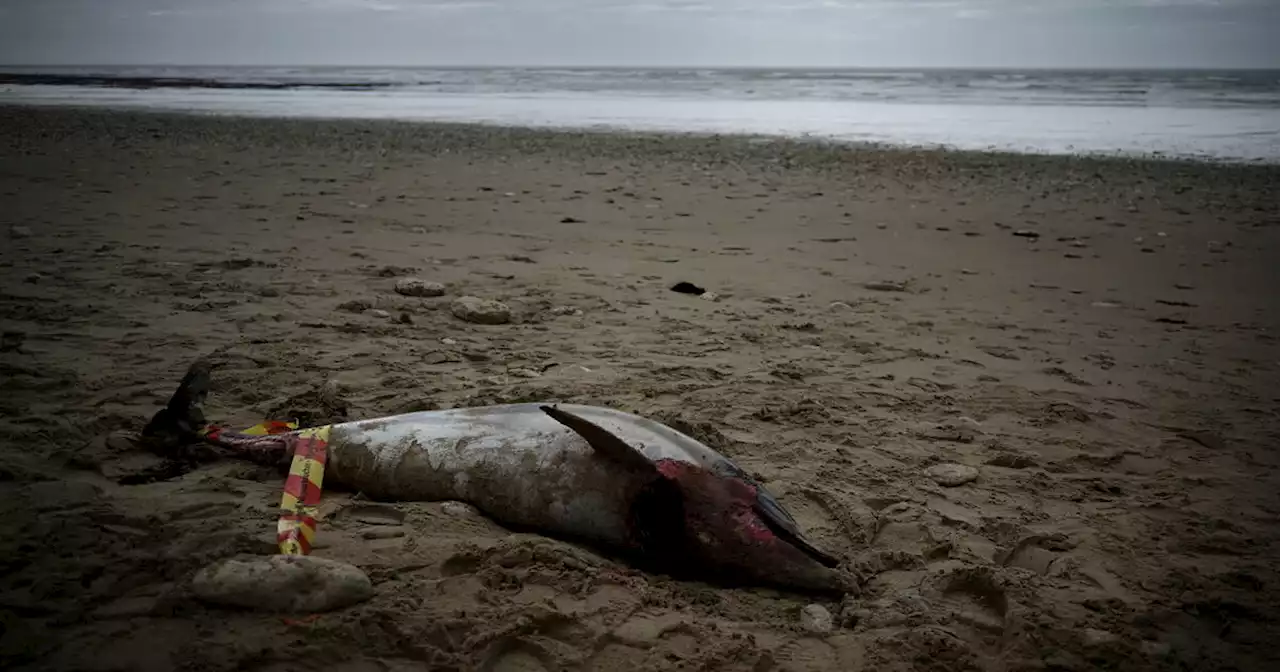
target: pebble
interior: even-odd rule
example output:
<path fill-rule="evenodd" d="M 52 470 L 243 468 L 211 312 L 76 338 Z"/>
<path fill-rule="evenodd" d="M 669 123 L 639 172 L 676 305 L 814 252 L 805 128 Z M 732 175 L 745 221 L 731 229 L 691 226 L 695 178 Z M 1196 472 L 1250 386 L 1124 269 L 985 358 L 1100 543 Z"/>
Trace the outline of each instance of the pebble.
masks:
<path fill-rule="evenodd" d="M 395 292 L 404 296 L 421 297 L 437 297 L 445 294 L 445 288 L 443 284 L 436 282 L 431 282 L 413 277 L 399 279 L 395 285 Z"/>
<path fill-rule="evenodd" d="M 719 300 L 719 295 L 715 292 L 708 291 L 698 296 L 702 299 L 713 302 Z"/>
<path fill-rule="evenodd" d="M 464 296 L 455 300 L 451 305 L 451 311 L 454 316 L 464 321 L 477 324 L 499 325 L 509 323 L 511 318 L 510 308 L 505 304 L 498 301 L 470 296 Z"/>
<path fill-rule="evenodd" d="M 866 289 L 877 291 L 896 292 L 902 292 L 906 291 L 906 283 L 897 281 L 872 281 L 863 284 Z"/>
<path fill-rule="evenodd" d="M 354 299 L 342 303 L 337 306 L 337 309 L 342 311 L 359 313 L 374 308 L 374 301 L 367 299 Z"/>
<path fill-rule="evenodd" d="M 388 311 L 380 309 L 374 309 L 370 311 L 371 316 L 372 315 L 379 318 L 386 319 L 390 318 L 390 314 Z"/>
<path fill-rule="evenodd" d="M 975 480 L 979 474 L 978 470 L 969 466 L 953 463 L 940 463 L 927 468 L 924 473 L 938 484 L 947 487 L 955 487 Z"/>
<path fill-rule="evenodd" d="M 834 628 L 834 623 L 832 615 L 827 609 L 820 605 L 816 604 L 810 604 L 802 608 L 800 615 L 800 622 L 802 627 L 809 632 L 817 634 L 823 634 L 830 633 Z"/>
<path fill-rule="evenodd" d="M 1015 236 L 1027 238 L 1036 238 L 1040 237 L 1040 233 L 1034 230 L 1028 229 L 1018 229 L 1013 232 L 1014 237 Z"/>
<path fill-rule="evenodd" d="M 10 226 L 10 236 L 15 239 L 29 238 L 33 235 L 31 228 L 24 226 Z"/>
<path fill-rule="evenodd" d="M 551 309 L 551 314 L 559 316 L 565 315 L 572 316 L 583 316 L 583 310 L 569 306 L 559 306 Z"/>
<path fill-rule="evenodd" d="M 471 505 L 460 501 L 446 501 L 441 504 L 441 511 L 449 515 L 463 517 L 481 515 L 477 509 Z"/>
<path fill-rule="evenodd" d="M 350 606 L 371 598 L 374 592 L 370 579 L 364 572 L 350 564 L 320 557 L 287 555 L 251 556 L 241 555 L 215 562 L 197 572 L 191 585 L 197 599 L 213 604 L 270 612 L 323 612 Z"/>

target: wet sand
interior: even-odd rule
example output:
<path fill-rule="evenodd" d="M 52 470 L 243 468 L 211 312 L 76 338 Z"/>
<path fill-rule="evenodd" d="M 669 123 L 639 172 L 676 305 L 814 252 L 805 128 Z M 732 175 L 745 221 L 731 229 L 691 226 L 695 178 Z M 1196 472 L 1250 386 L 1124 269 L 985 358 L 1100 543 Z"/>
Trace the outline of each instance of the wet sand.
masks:
<path fill-rule="evenodd" d="M 1280 604 L 1278 300 L 1280 168 L 849 148 L 735 138 L 567 133 L 441 125 L 232 119 L 0 107 L 0 324 L 6 334 L 0 357 L 0 659 L 6 669 L 183 670 L 886 670 L 1275 669 Z M 162 463 L 125 440 L 166 400 L 189 363 L 203 355 L 218 363 L 208 415 L 233 426 L 293 415 L 309 423 L 435 408 L 534 400 L 601 404 L 641 413 L 685 429 L 764 479 L 814 539 L 863 580 L 860 593 L 822 604 L 836 620 L 830 633 L 805 628 L 799 611 L 814 599 L 769 589 L 731 589 L 642 573 L 590 548 L 505 529 L 463 506 L 403 502 L 377 516 L 353 515 L 353 494 L 327 491 L 317 554 L 358 564 L 375 580 L 374 600 L 306 621 L 202 606 L 187 585 L 201 565 L 237 553 L 272 553 L 280 476 L 240 461 L 217 461 L 177 477 L 136 483 Z M 506 302 L 512 323 L 480 326 L 455 318 L 449 304 L 463 294 Z M 976 467 L 977 480 L 945 488 L 925 472 L 941 462 Z M 441 298 L 401 297 L 393 287 L 405 275 L 447 285 Z M 682 280 L 710 289 L 715 298 L 670 292 Z"/>

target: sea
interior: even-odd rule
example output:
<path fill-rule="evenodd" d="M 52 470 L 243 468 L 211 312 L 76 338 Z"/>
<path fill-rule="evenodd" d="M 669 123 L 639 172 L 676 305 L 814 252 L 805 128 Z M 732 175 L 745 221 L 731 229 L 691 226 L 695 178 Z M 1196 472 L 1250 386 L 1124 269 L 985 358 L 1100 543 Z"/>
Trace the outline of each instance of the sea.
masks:
<path fill-rule="evenodd" d="M 0 104 L 76 105 L 278 117 L 355 118 L 459 122 L 545 128 L 743 134 L 900 146 L 1054 154 L 1154 155 L 1226 162 L 1280 163 L 1280 70 L 795 69 L 791 68 L 171 67 L 0 67 Z"/>

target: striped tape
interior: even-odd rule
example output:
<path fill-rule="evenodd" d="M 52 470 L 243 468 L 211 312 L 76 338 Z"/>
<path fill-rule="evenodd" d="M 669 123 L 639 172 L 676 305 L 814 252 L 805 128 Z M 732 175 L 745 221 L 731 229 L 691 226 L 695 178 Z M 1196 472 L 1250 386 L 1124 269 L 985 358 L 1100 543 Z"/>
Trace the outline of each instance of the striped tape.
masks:
<path fill-rule="evenodd" d="M 241 434 L 262 436 L 263 435 L 273 435 L 290 432 L 298 429 L 298 423 L 295 421 L 266 421 L 242 431 Z"/>
<path fill-rule="evenodd" d="M 321 498 L 324 469 L 327 458 L 327 447 L 330 431 L 330 425 L 302 430 L 297 434 L 294 452 L 281 503 L 281 511 L 277 527 L 277 541 L 281 553 L 288 555 L 307 555 L 313 546 L 316 533 L 316 512 Z"/>

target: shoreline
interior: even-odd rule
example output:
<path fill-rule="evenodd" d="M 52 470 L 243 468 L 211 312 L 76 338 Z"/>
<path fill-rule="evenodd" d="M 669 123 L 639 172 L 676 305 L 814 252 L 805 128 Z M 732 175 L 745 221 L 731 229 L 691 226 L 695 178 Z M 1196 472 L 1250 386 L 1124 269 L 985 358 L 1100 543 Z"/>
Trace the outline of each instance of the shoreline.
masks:
<path fill-rule="evenodd" d="M 804 136 L 734 132 L 633 130 L 621 127 L 526 126 L 492 123 L 409 119 L 271 115 L 203 110 L 157 110 L 139 106 L 26 103 L 6 103 L 0 99 L 0 118 L 26 111 L 38 115 L 136 116 L 171 122 L 187 120 L 248 125 L 304 125 L 332 127 L 331 131 L 364 133 L 380 129 L 402 141 L 415 130 L 460 135 L 493 135 L 519 148 L 521 143 L 570 145 L 572 140 L 595 142 L 597 151 L 609 149 L 609 143 L 645 143 L 644 152 L 662 152 L 661 144 L 686 146 L 670 148 L 685 153 L 699 150 L 728 151 L 754 158 L 788 158 L 814 167 L 846 161 L 851 153 L 887 159 L 920 159 L 961 165 L 1024 160 L 1033 167 L 1037 162 L 1092 164 L 1101 169 L 1144 167 L 1159 168 L 1203 168 L 1280 173 L 1280 158 L 1270 161 L 1116 151 L 1064 153 L 994 149 L 981 150 L 919 144 L 914 145 L 836 139 L 817 135 Z"/>

